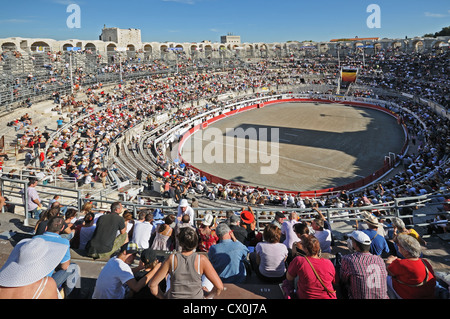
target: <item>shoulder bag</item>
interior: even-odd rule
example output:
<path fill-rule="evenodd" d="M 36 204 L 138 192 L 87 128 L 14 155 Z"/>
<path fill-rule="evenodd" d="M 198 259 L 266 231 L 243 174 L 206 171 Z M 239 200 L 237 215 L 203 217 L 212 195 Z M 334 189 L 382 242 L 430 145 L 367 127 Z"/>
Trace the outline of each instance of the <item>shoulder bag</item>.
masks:
<path fill-rule="evenodd" d="M 334 290 L 332 291 L 328 289 L 316 271 L 312 264 L 306 256 L 305 258 L 311 267 L 316 277 L 324 288 L 329 294 L 333 294 L 337 292 Z"/>

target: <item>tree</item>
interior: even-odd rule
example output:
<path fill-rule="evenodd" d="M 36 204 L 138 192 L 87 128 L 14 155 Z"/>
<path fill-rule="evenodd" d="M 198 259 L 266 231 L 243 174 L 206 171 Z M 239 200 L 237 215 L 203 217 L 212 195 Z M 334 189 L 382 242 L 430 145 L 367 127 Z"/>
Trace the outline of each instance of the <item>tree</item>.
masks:
<path fill-rule="evenodd" d="M 446 36 L 450 36 L 450 26 L 448 27 L 446 27 L 442 28 L 442 30 L 433 34 L 425 34 L 424 37 L 431 37 Z"/>

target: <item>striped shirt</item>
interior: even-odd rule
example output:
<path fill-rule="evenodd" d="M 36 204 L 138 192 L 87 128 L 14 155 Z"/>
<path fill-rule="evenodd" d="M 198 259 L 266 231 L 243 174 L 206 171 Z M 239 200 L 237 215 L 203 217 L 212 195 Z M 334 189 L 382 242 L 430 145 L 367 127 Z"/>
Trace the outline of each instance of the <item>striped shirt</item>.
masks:
<path fill-rule="evenodd" d="M 340 273 L 341 282 L 345 283 L 347 287 L 349 299 L 388 299 L 386 282 L 387 278 L 387 273 L 385 263 L 381 257 L 370 253 L 363 253 L 355 252 L 355 253 L 343 256 Z"/>

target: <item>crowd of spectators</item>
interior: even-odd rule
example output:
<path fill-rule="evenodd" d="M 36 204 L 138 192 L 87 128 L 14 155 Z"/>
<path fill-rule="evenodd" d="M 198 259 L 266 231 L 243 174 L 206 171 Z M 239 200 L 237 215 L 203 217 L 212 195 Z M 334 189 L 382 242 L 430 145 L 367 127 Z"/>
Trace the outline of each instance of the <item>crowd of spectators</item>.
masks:
<path fill-rule="evenodd" d="M 110 211 L 98 210 L 88 200 L 81 212 L 63 206 L 56 200 L 42 213 L 48 217 L 41 220 L 45 227 L 37 227 L 33 238 L 20 241 L 0 271 L 0 296 L 4 298 L 56 298 L 69 297 L 73 290 L 79 286 L 79 266 L 71 261 L 69 247 L 81 254 L 107 261 L 96 280 L 92 298 L 97 299 L 157 298 L 162 299 L 195 299 L 216 298 L 224 294 L 233 299 L 233 287 L 246 282 L 253 272 L 263 284 L 280 284 L 285 298 L 290 299 L 423 299 L 448 298 L 448 291 L 437 279 L 432 266 L 422 255 L 425 242 L 415 230 L 406 228 L 400 217 L 392 220 L 392 230 L 387 232 L 378 217 L 369 211 L 364 211 L 364 219 L 356 225 L 356 230 L 347 235 L 348 252 L 338 252 L 328 222 L 319 210 L 308 215 L 286 214 L 279 212 L 276 219 L 266 222 L 262 230 L 256 229 L 256 217 L 251 206 L 243 207 L 241 211 L 228 211 L 222 216 L 207 211 L 201 219 L 191 220 L 191 208 L 186 201 L 181 201 L 178 213 L 165 214 L 159 209 L 141 210 L 136 218 L 118 202 L 112 203 Z M 44 251 L 49 248 L 61 252 L 53 259 Z M 45 265 L 43 269 L 30 267 L 38 262 Z"/>

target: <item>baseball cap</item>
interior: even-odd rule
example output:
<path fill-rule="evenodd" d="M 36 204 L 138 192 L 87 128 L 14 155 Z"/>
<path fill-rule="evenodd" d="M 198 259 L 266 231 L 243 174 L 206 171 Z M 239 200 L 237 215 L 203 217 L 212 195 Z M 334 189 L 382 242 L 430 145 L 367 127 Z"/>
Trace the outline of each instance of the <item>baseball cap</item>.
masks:
<path fill-rule="evenodd" d="M 128 242 L 128 243 L 123 245 L 121 248 L 121 252 L 127 251 L 125 252 L 128 254 L 134 254 L 138 253 L 139 249 L 137 244 L 133 242 Z"/>
<path fill-rule="evenodd" d="M 141 253 L 141 260 L 144 264 L 148 265 L 153 263 L 157 258 L 157 256 L 156 252 L 152 249 L 148 249 L 150 248 L 143 250 Z"/>
<path fill-rule="evenodd" d="M 369 236 L 363 232 L 361 231 L 354 231 L 348 236 L 351 238 L 352 238 L 358 242 L 365 245 L 369 245 L 371 244 L 371 240 Z"/>

